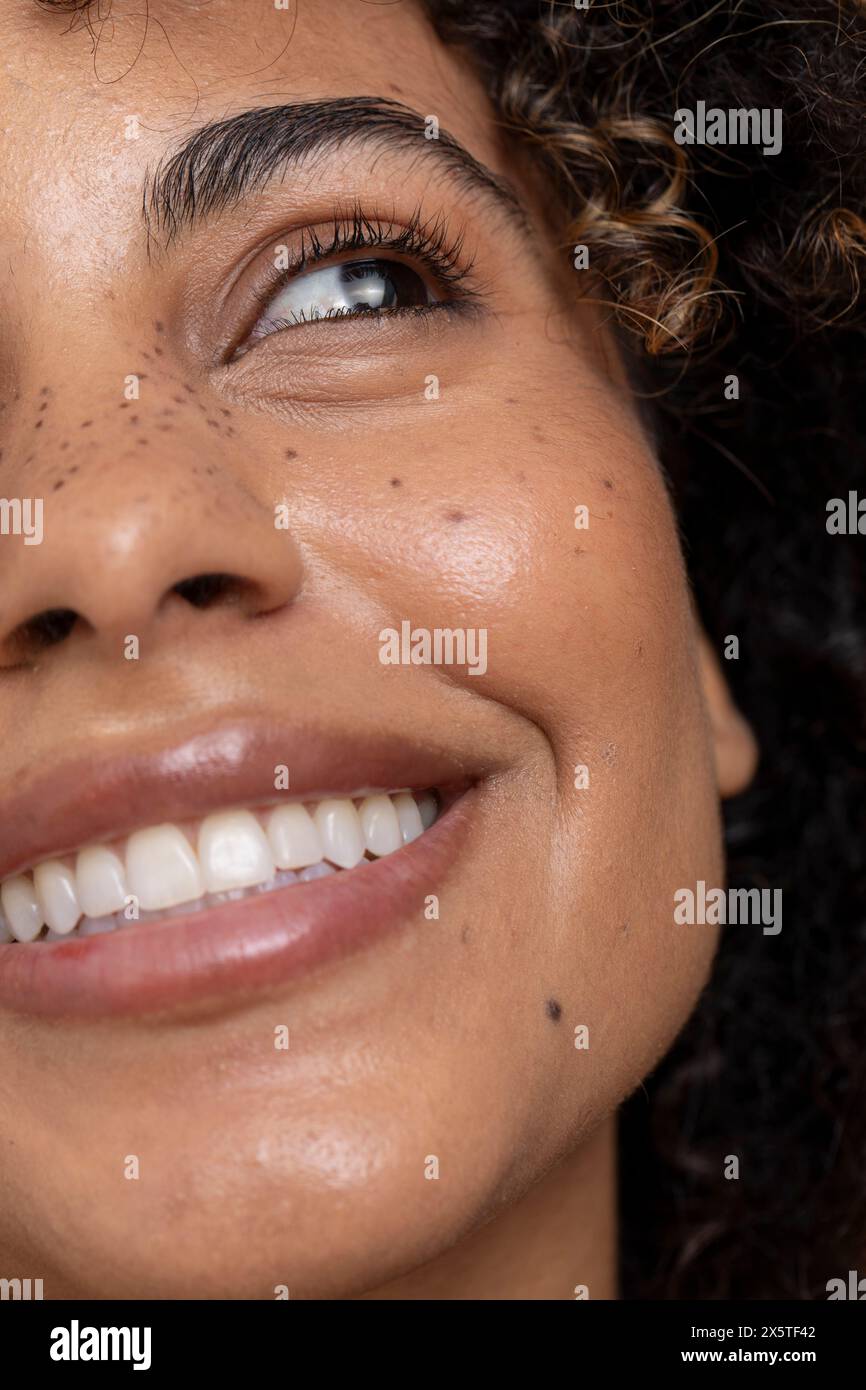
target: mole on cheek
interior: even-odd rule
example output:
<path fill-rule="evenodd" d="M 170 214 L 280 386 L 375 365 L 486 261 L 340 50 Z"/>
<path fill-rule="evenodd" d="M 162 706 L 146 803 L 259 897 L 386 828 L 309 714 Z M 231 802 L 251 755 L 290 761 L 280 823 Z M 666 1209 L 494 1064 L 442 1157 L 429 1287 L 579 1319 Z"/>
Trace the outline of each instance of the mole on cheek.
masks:
<path fill-rule="evenodd" d="M 554 997 L 547 1000 L 545 1008 L 547 1016 L 554 1022 L 558 1022 L 561 1017 L 562 1011 L 560 1003 Z"/>
<path fill-rule="evenodd" d="M 402 482 L 399 478 L 395 477 L 390 480 L 390 485 L 393 487 L 398 487 L 402 486 Z"/>
<path fill-rule="evenodd" d="M 454 523 L 460 523 L 466 519 L 465 513 L 459 510 L 455 509 L 445 514 L 447 520 Z"/>
<path fill-rule="evenodd" d="M 298 457 L 298 451 L 292 448 L 287 448 L 285 452 L 285 456 L 287 460 L 292 460 Z"/>

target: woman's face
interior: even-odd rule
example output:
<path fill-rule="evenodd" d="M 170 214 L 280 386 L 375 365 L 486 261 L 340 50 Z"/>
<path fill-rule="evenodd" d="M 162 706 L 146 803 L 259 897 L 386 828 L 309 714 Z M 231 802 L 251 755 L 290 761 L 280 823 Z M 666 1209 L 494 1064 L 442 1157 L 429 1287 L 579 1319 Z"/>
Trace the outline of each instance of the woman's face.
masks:
<path fill-rule="evenodd" d="M 97 934 L 0 946 L 0 1245 L 7 1264 L 44 1276 L 46 1296 L 209 1297 L 337 1296 L 373 1290 L 436 1257 L 596 1136 L 674 1038 L 708 974 L 716 929 L 674 924 L 675 890 L 723 880 L 717 802 L 748 746 L 699 642 L 670 504 L 596 305 L 566 309 L 592 282 L 544 227 L 551 201 L 528 184 L 515 142 L 499 131 L 476 77 L 435 38 L 418 6 L 321 0 L 314 6 L 152 3 L 146 34 L 140 6 L 115 5 L 95 53 L 89 33 L 20 0 L 2 14 L 2 498 L 44 500 L 42 538 L 0 535 L 0 874 L 5 880 L 98 844 L 127 856 L 130 832 L 171 823 L 193 839 L 211 813 L 406 789 L 442 791 L 440 818 L 418 838 L 372 864 Z M 172 835 L 140 839 L 144 879 L 183 875 Z M 252 852 L 236 822 L 212 822 L 210 874 Z M 412 662 L 384 632 L 428 632 L 431 661 Z M 325 806 L 318 828 L 351 841 L 345 806 L 328 823 Z M 447 628 L 469 642 L 462 654 L 433 642 Z M 353 308 L 383 301 L 405 311 L 377 317 Z M 109 892 L 94 865 L 90 893 Z"/>

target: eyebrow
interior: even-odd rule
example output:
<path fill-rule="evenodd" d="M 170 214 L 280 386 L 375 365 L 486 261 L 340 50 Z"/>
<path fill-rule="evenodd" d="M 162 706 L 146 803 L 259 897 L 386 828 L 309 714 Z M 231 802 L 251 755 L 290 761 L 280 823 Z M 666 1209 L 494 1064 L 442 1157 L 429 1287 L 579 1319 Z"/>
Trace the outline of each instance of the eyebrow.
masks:
<path fill-rule="evenodd" d="M 439 128 L 436 138 L 425 138 L 429 120 L 405 105 L 380 97 L 358 96 L 302 102 L 253 109 L 201 127 L 145 177 L 142 211 L 148 235 L 170 245 L 180 232 L 236 204 L 309 158 L 355 144 L 370 144 L 386 150 L 430 156 L 465 188 L 487 197 L 527 232 L 527 214 L 510 183 L 479 161 L 448 132 Z"/>

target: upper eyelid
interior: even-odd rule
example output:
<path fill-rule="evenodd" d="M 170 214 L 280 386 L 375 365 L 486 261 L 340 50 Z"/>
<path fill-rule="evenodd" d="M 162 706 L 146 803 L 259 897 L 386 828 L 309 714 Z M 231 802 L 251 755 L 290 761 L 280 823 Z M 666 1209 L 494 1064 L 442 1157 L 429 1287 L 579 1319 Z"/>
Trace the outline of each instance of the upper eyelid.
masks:
<path fill-rule="evenodd" d="M 336 214 L 332 225 L 330 245 L 324 245 L 319 238 L 315 227 L 301 228 L 301 251 L 286 268 L 275 271 L 273 283 L 278 284 L 303 274 L 306 269 L 324 264 L 334 257 L 356 252 L 358 256 L 377 250 L 395 252 L 417 257 L 438 272 L 443 282 L 452 286 L 463 285 L 471 275 L 475 261 L 474 255 L 462 261 L 466 235 L 462 231 L 454 237 L 449 236 L 447 219 L 422 220 L 420 208 L 416 210 L 407 222 L 365 215 L 357 205 L 347 214 Z M 312 243 L 312 254 L 308 254 L 308 243 Z"/>

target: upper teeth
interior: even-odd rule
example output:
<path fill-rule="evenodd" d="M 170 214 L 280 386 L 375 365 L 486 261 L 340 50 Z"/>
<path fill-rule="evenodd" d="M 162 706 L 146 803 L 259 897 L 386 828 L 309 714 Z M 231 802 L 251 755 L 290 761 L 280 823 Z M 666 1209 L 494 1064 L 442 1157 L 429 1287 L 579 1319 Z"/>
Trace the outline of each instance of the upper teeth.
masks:
<path fill-rule="evenodd" d="M 196 830 L 167 823 L 134 832 L 123 846 L 86 846 L 72 859 L 43 861 L 29 874 L 19 874 L 0 883 L 0 941 L 31 942 L 48 926 L 53 937 L 69 935 L 81 921 L 82 932 L 107 929 L 137 916 L 197 902 L 208 894 L 234 893 L 264 885 L 281 886 L 299 876 L 306 879 L 357 865 L 367 854 L 380 858 L 416 838 L 436 819 L 438 804 L 434 792 L 412 793 L 372 794 L 356 802 L 345 796 L 306 804 L 288 803 L 262 811 L 236 810 L 215 813 L 205 818 Z"/>

